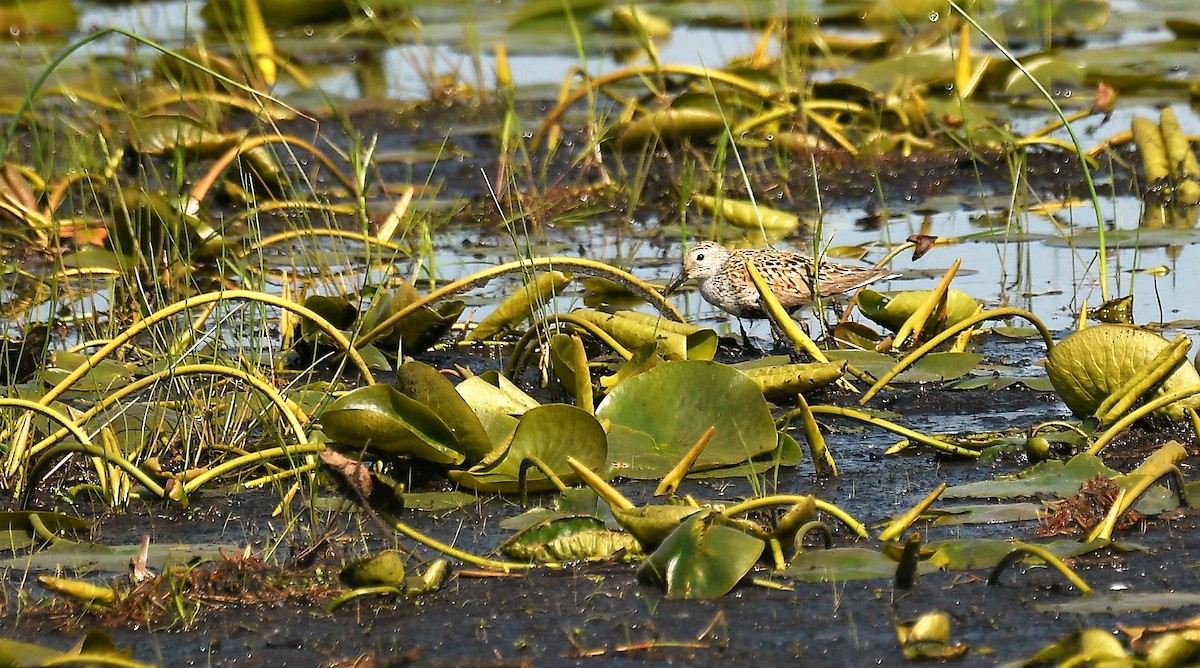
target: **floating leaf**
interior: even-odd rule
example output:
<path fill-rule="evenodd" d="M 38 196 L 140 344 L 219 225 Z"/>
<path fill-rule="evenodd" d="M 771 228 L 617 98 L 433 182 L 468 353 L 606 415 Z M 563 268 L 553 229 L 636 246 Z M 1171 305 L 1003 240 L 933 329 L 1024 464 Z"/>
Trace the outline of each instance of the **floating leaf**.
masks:
<path fill-rule="evenodd" d="M 764 395 L 770 398 L 794 398 L 796 394 L 810 391 L 817 388 L 826 386 L 836 381 L 844 375 L 846 362 L 837 362 L 788 364 L 742 369 L 744 373 L 759 386 Z"/>
<path fill-rule="evenodd" d="M 586 411 L 573 406 L 562 404 L 550 404 L 531 409 L 522 416 L 507 447 L 484 462 L 466 471 L 451 471 L 450 476 L 455 482 L 475 490 L 497 492 L 515 492 L 519 490 L 519 477 L 522 464 L 534 457 L 552 471 L 566 484 L 572 484 L 579 479 L 565 462 L 567 456 L 571 456 L 592 470 L 603 471 L 609 467 L 607 439 L 604 430 L 594 417 Z M 533 492 L 554 489 L 553 481 L 537 468 L 529 468 L 526 475 L 527 488 Z"/>
<path fill-rule="evenodd" d="M 693 200 L 697 205 L 717 215 L 732 225 L 746 229 L 761 229 L 774 232 L 788 232 L 796 229 L 802 224 L 798 216 L 755 203 L 701 195 L 694 195 Z"/>
<path fill-rule="evenodd" d="M 982 481 L 949 487 L 942 495 L 943 499 L 962 498 L 989 498 L 1006 499 L 1021 496 L 1049 496 L 1065 498 L 1075 494 L 1083 483 L 1099 475 L 1112 478 L 1120 474 L 1106 466 L 1098 457 L 1084 453 L 1075 456 L 1066 462 L 1051 460 L 1039 463 L 1015 476 L 1004 477 L 991 481 Z"/>
<path fill-rule="evenodd" d="M 533 281 L 522 284 L 464 337 L 463 341 L 477 341 L 489 339 L 507 327 L 529 317 L 535 310 L 543 307 L 561 292 L 572 280 L 572 275 L 557 271 L 548 271 L 537 274 Z"/>
<path fill-rule="evenodd" d="M 631 508 L 612 508 L 613 517 L 648 550 L 657 546 L 687 518 L 696 513 L 704 511 L 700 507 L 688 505 L 668 504 L 657 504 Z"/>
<path fill-rule="evenodd" d="M 501 551 L 512 558 L 524 561 L 551 563 L 570 561 L 607 559 L 622 551 L 635 554 L 640 553 L 640 545 L 630 534 L 607 529 L 601 519 L 585 516 L 551 516 L 511 537 L 500 546 Z"/>
<path fill-rule="evenodd" d="M 455 435 L 440 417 L 421 403 L 402 394 L 393 387 L 381 384 L 356 389 L 335 400 L 321 416 L 320 421 L 326 435 L 352 452 L 366 448 L 393 455 L 408 454 L 439 464 L 461 464 L 465 459 Z"/>
<path fill-rule="evenodd" d="M 499 444 L 505 442 L 516 428 L 519 417 L 529 410 L 538 406 L 538 402 L 524 392 L 504 376 L 491 372 L 469 378 L 456 386 L 456 390 L 475 413 L 493 444 Z"/>
<path fill-rule="evenodd" d="M 696 513 L 682 522 L 647 559 L 638 572 L 639 579 L 665 585 L 668 599 L 717 599 L 732 589 L 749 571 L 758 560 L 765 548 L 765 542 L 725 523 L 719 516 L 708 513 Z"/>
<path fill-rule="evenodd" d="M 906 660 L 941 660 L 952 659 L 962 656 L 967 650 L 967 645 L 960 643 L 952 643 L 950 637 L 950 617 L 945 613 L 938 612 L 925 614 L 913 622 L 896 625 L 897 636 Z"/>
<path fill-rule="evenodd" d="M 797 554 L 782 575 L 806 582 L 838 582 L 854 580 L 891 579 L 896 575 L 897 563 L 877 550 L 861 548 L 833 548 L 835 549 L 807 551 Z"/>
<path fill-rule="evenodd" d="M 714 434 L 692 470 L 699 471 L 740 463 L 774 449 L 778 442 L 770 411 L 757 384 L 732 367 L 710 362 L 683 361 L 664 364 L 629 379 L 612 391 L 597 408 L 597 418 L 612 422 L 609 440 L 610 454 L 618 475 L 640 479 L 664 476 L 710 426 L 715 427 Z"/>
<path fill-rule="evenodd" d="M 634 121 L 625 125 L 619 130 L 618 145 L 622 150 L 630 150 L 640 148 L 653 139 L 659 139 L 676 142 L 683 140 L 704 141 L 725 130 L 726 125 L 724 117 L 717 110 L 686 106 L 663 109 L 644 114 Z"/>
<path fill-rule="evenodd" d="M 719 340 L 716 332 L 711 329 L 685 323 L 677 323 L 658 316 L 630 311 L 623 311 L 613 314 L 587 310 L 576 310 L 571 315 L 576 318 L 588 321 L 607 333 L 627 348 L 638 348 L 649 343 L 654 343 L 656 353 L 669 360 L 710 360 L 715 355 Z"/>
<path fill-rule="evenodd" d="M 466 455 L 469 462 L 480 461 L 494 449 L 494 443 L 471 407 L 456 390 L 454 386 L 445 376 L 429 365 L 415 361 L 405 362 L 397 371 L 396 386 L 400 392 L 427 407 L 442 420 L 454 435 L 459 449 Z"/>

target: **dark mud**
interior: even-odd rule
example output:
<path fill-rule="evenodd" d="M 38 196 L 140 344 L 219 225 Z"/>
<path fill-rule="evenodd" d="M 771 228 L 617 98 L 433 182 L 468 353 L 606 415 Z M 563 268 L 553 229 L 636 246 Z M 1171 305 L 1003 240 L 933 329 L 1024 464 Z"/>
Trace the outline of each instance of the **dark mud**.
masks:
<path fill-rule="evenodd" d="M 638 583 L 633 564 L 576 565 L 560 570 L 541 569 L 516 577 L 481 577 L 457 573 L 442 590 L 414 599 L 360 599 L 330 614 L 323 607 L 341 588 L 336 582 L 337 568 L 369 546 L 390 545 L 368 521 L 351 512 L 307 514 L 293 527 L 269 515 L 280 498 L 276 492 L 257 492 L 197 499 L 188 511 L 157 504 L 136 506 L 124 515 L 100 514 L 92 540 L 107 545 L 133 544 L 148 534 L 154 543 L 203 543 L 247 546 L 267 560 L 256 577 L 236 576 L 202 563 L 193 576 L 226 595 L 205 601 L 187 626 L 167 610 L 149 624 L 85 612 L 53 600 L 33 583 L 35 573 L 14 569 L 7 574 L 4 636 L 68 647 L 92 624 L 107 628 L 119 646 L 132 646 L 136 658 L 164 665 L 292 666 L 640 664 L 649 661 L 688 665 L 720 661 L 760 665 L 798 659 L 833 666 L 896 665 L 904 663 L 893 625 L 938 609 L 951 614 L 954 640 L 971 648 L 955 665 L 988 666 L 1028 657 L 1038 648 L 1082 628 L 1177 620 L 1196 614 L 1194 608 L 1134 614 L 1120 609 L 1100 614 L 1057 612 L 1052 608 L 1081 598 L 1060 575 L 1047 568 L 1018 567 L 1006 572 L 999 587 L 986 585 L 987 571 L 933 573 L 922 576 L 912 590 L 900 590 L 887 580 L 794 584 L 794 591 L 777 591 L 744 583 L 719 601 L 667 601 L 660 589 Z M 969 483 L 1027 467 L 1023 455 L 1010 455 L 986 464 L 947 459 L 916 448 L 901 456 L 883 456 L 895 436 L 834 422 L 828 440 L 843 473 L 839 479 L 816 479 L 808 462 L 779 472 L 777 492 L 809 493 L 838 504 L 872 527 L 911 507 L 939 483 Z M 1073 567 L 1101 598 L 1109 593 L 1200 592 L 1200 575 L 1192 566 L 1200 557 L 1196 511 L 1180 510 L 1138 522 L 1115 537 L 1144 548 L 1133 552 L 1103 551 L 1073 560 Z M 953 391 L 932 384 L 906 387 L 878 403 L 920 430 L 960 433 L 1028 426 L 1066 415 L 1056 396 L 1015 386 L 1001 391 Z M 494 499 L 438 517 L 407 511 L 404 519 L 442 539 L 478 553 L 489 553 L 508 534 L 498 523 L 520 511 L 510 500 Z M 1109 465 L 1128 470 L 1156 445 L 1177 437 L 1193 452 L 1182 471 L 1191 480 L 1197 462 L 1194 438 L 1185 429 L 1151 424 L 1136 428 L 1110 451 Z M 916 524 L 926 541 L 965 536 L 1031 539 L 1037 522 L 960 527 Z M 752 494 L 749 480 L 686 481 L 679 493 L 725 503 Z M 982 347 L 989 356 L 1037 356 L 1027 344 L 991 341 Z M 618 487 L 637 503 L 650 499 L 652 485 L 618 480 Z M 329 538 L 302 569 L 292 564 L 319 537 Z M 849 404 L 851 397 L 828 393 L 809 398 L 811 402 Z M 844 531 L 836 529 L 838 546 L 855 543 Z M 276 595 L 291 588 L 295 596 Z"/>

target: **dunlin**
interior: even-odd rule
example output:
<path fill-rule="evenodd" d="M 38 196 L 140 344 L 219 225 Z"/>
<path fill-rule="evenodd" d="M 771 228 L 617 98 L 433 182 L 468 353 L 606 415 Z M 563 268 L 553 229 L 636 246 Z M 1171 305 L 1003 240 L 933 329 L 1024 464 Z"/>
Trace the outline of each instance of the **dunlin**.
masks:
<path fill-rule="evenodd" d="M 767 317 L 760 304 L 760 297 L 746 267 L 748 260 L 753 262 L 784 308 L 790 312 L 813 301 L 813 283 L 817 284 L 822 297 L 845 293 L 881 280 L 898 276 L 888 271 L 863 266 L 822 261 L 817 272 L 813 258 L 796 252 L 767 249 L 740 249 L 732 251 L 715 242 L 703 241 L 694 246 L 684 258 L 682 272 L 667 288 L 668 295 L 689 278 L 696 278 L 702 296 L 706 301 L 739 318 L 755 319 Z"/>

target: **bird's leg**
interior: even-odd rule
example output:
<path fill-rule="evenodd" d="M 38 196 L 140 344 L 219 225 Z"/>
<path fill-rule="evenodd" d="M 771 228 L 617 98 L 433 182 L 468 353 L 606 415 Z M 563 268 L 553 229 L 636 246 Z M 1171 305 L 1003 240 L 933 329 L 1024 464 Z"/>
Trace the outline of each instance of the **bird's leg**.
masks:
<path fill-rule="evenodd" d="M 737 316 L 736 318 L 742 338 L 743 349 L 757 349 L 757 347 L 752 343 L 745 326 L 745 320 Z"/>

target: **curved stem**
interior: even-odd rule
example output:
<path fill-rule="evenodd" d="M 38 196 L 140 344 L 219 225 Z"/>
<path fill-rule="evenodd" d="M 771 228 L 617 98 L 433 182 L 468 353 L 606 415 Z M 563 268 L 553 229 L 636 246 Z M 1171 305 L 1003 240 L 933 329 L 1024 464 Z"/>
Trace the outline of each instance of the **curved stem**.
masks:
<path fill-rule="evenodd" d="M 1007 307 L 982 312 L 957 323 L 943 331 L 905 357 L 877 380 L 875 384 L 865 392 L 858 402 L 863 406 L 892 380 L 923 356 L 951 338 L 983 321 L 1011 317 L 1020 317 L 1028 321 L 1037 329 L 1042 337 L 1048 351 L 1054 347 L 1053 336 L 1043 322 L 1033 314 L 1023 309 Z"/>
<path fill-rule="evenodd" d="M 722 83 L 745 91 L 765 100 L 773 99 L 777 92 L 753 81 L 730 73 L 724 70 L 684 65 L 663 66 L 656 64 L 651 64 L 623 69 L 588 81 L 559 102 L 557 106 L 549 111 L 531 140 L 530 145 L 534 147 L 539 146 L 549 130 L 570 107 L 596 90 L 623 80 L 632 78 L 643 79 L 650 76 L 659 76 L 663 74 L 677 74 L 703 80 Z"/>
<path fill-rule="evenodd" d="M 1041 546 L 1016 541 L 1014 549 L 1007 554 L 993 569 L 988 579 L 988 586 L 998 586 L 1000 577 L 1005 569 L 1026 554 L 1038 557 L 1061 573 L 1078 589 L 1084 594 L 1089 594 L 1092 590 L 1088 584 L 1081 578 L 1059 558 Z"/>
<path fill-rule="evenodd" d="M 51 460 L 62 453 L 77 452 L 101 459 L 120 468 L 158 497 L 165 498 L 166 494 L 162 486 L 157 483 L 145 472 L 124 458 L 104 448 L 89 444 L 63 443 L 46 450 L 30 469 L 27 491 L 37 483 L 33 476 L 42 467 L 43 463 Z"/>
<path fill-rule="evenodd" d="M 38 413 L 62 425 L 60 430 L 61 434 L 52 439 L 57 440 L 69 433 L 85 446 L 94 447 L 88 435 L 71 419 L 59 411 L 45 404 L 24 399 L 9 397 L 0 397 L 0 407 L 8 406 Z M 19 444 L 12 446 L 6 457 L 5 477 L 13 474 L 21 468 L 20 464 L 35 454 L 36 445 L 32 448 L 26 448 Z M 26 441 L 23 436 L 20 440 L 22 444 Z"/>
<path fill-rule="evenodd" d="M 1086 452 L 1092 455 L 1097 455 L 1119 434 L 1138 420 L 1149 415 L 1158 410 L 1178 401 L 1200 394 L 1200 385 L 1198 385 L 1160 397 L 1141 406 L 1127 414 L 1103 432 Z"/>
<path fill-rule="evenodd" d="M 782 505 L 792 505 L 805 502 L 811 497 L 807 495 L 781 494 L 754 498 L 726 508 L 720 513 L 726 517 L 733 517 L 761 508 Z M 865 526 L 839 507 L 833 504 L 814 498 L 816 508 L 833 516 L 861 538 L 868 538 L 869 534 Z"/>
<path fill-rule="evenodd" d="M 298 138 L 285 135 L 258 135 L 243 140 L 228 150 L 213 163 L 205 174 L 196 182 L 191 191 L 190 196 L 195 203 L 205 201 L 209 192 L 223 173 L 240 155 L 260 146 L 276 143 L 298 146 L 311 154 L 325 167 L 351 192 L 357 192 L 358 188 L 354 182 L 341 171 L 333 161 L 315 146 Z"/>
<path fill-rule="evenodd" d="M 879 417 L 870 415 L 853 409 L 833 406 L 814 406 L 809 408 L 814 415 L 819 414 L 837 415 L 853 419 L 882 428 L 949 454 L 972 458 L 979 458 L 981 452 L 949 443 L 945 441 L 916 432 Z"/>
<path fill-rule="evenodd" d="M 275 458 L 286 458 L 290 460 L 294 455 L 316 454 L 325 450 L 327 446 L 323 444 L 303 444 L 270 448 L 249 453 L 224 462 L 207 470 L 186 482 L 184 486 L 184 495 L 190 495 L 210 481 L 237 469 L 257 464 Z"/>
<path fill-rule="evenodd" d="M 403 535 L 423 545 L 466 563 L 481 567 L 507 572 L 518 570 L 527 570 L 533 568 L 535 564 L 494 560 L 461 550 L 437 540 L 411 527 L 397 518 L 389 514 L 381 513 L 381 517 L 393 528 Z"/>
<path fill-rule="evenodd" d="M 684 317 L 653 286 L 628 273 L 601 262 L 571 257 L 552 256 L 517 260 L 484 270 L 450 283 L 405 306 L 356 339 L 355 346 L 360 347 L 368 344 L 391 329 L 397 322 L 419 309 L 460 293 L 485 284 L 495 278 L 510 273 L 544 267 L 561 268 L 582 275 L 606 278 L 622 284 L 673 320 L 682 322 Z"/>
<path fill-rule="evenodd" d="M 363 375 L 365 383 L 372 386 L 375 381 L 366 362 L 345 335 L 319 314 L 301 305 L 286 299 L 265 293 L 239 289 L 207 293 L 185 299 L 158 310 L 144 319 L 137 322 L 112 339 L 90 356 L 87 360 L 41 397 L 38 403 L 48 405 L 59 397 L 103 359 L 148 328 L 192 307 L 203 305 L 216 301 L 240 299 L 259 302 L 287 310 L 310 319 L 344 350 L 346 354 Z"/>
<path fill-rule="evenodd" d="M 357 241 L 367 245 L 374 245 L 400 253 L 407 253 L 410 249 L 400 244 L 380 239 L 372 235 L 354 231 L 329 228 L 330 229 L 292 229 L 267 236 L 248 246 L 239 250 L 238 256 L 243 258 L 254 252 L 260 251 L 267 247 L 275 244 L 313 237 L 326 237 L 347 239 Z"/>

